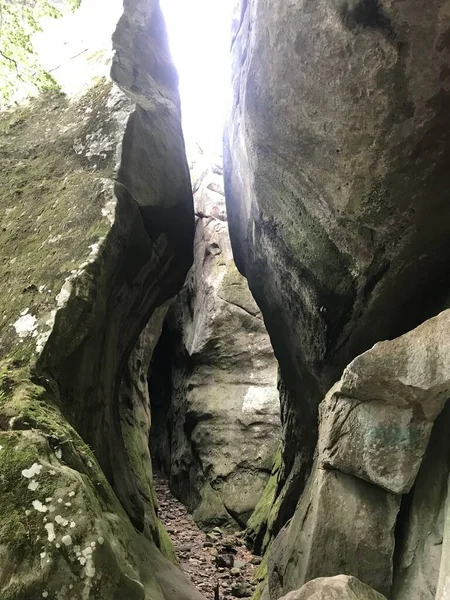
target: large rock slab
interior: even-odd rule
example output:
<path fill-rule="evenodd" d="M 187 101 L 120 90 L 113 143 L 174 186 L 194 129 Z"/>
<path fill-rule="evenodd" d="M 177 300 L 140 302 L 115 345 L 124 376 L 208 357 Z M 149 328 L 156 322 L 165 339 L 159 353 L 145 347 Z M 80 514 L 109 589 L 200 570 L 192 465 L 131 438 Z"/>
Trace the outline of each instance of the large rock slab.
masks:
<path fill-rule="evenodd" d="M 352 359 L 378 341 L 400 335 L 448 306 L 450 204 L 448 178 L 450 147 L 448 1 L 362 1 L 295 0 L 290 3 L 241 1 L 233 38 L 233 103 L 224 145 L 225 182 L 231 238 L 237 266 L 244 275 L 263 314 L 277 356 L 284 385 L 283 408 L 286 441 L 280 478 L 282 484 L 295 465 L 297 471 L 289 487 L 297 488 L 286 499 L 280 524 L 292 513 L 301 480 L 310 464 L 317 437 L 316 420 L 318 403 Z"/>
<path fill-rule="evenodd" d="M 433 423 L 450 396 L 450 311 L 444 311 L 407 334 L 392 341 L 382 342 L 358 357 L 346 368 L 340 381 L 330 392 L 321 406 L 319 449 L 322 464 L 363 478 L 395 493 L 408 493 L 414 482 L 428 443 Z"/>
<path fill-rule="evenodd" d="M 354 476 L 315 467 L 291 521 L 283 528 L 273 542 L 268 556 L 268 587 L 270 599 L 274 600 L 291 590 L 299 588 L 311 579 L 346 574 L 356 577 L 379 592 L 389 595 L 393 573 L 394 533 L 400 498 Z"/>
<path fill-rule="evenodd" d="M 275 538 L 268 556 L 268 589 L 271 599 L 315 577 L 343 573 L 357 577 L 364 583 L 391 598 L 438 598 L 446 596 L 443 591 L 448 584 L 449 560 L 447 524 L 449 460 L 449 446 L 446 434 L 450 410 L 448 406 L 450 362 L 448 351 L 450 311 L 445 311 L 393 341 L 379 343 L 352 361 L 337 384 L 332 388 L 320 407 L 319 434 L 316 462 L 292 519 Z"/>
<path fill-rule="evenodd" d="M 444 533 L 446 528 L 446 505 L 448 501 L 448 479 L 450 472 L 450 439 L 447 434 L 450 426 L 450 405 L 448 402 L 441 414 L 437 417 L 430 440 L 412 491 L 404 497 L 399 515 L 396 549 L 397 556 L 395 577 L 391 596 L 392 600 L 409 600 L 414 597 L 423 600 L 435 600 L 437 591 L 440 571 L 448 574 L 448 568 L 441 569 Z"/>
<path fill-rule="evenodd" d="M 176 76 L 168 51 L 163 21 L 157 2 L 127 1 L 116 34 L 115 78 L 120 88 L 108 78 L 87 82 L 83 93 L 75 98 L 52 94 L 38 98 L 28 106 L 0 115 L 0 178 L 3 195 L 0 274 L 3 317 L 0 321 L 0 597 L 5 600 L 32 598 L 128 599 L 137 600 L 202 599 L 200 595 L 163 553 L 172 558 L 171 548 L 156 518 L 146 437 L 148 426 L 148 404 L 141 381 L 128 387 L 123 375 L 139 373 L 138 354 L 145 361 L 160 327 L 156 310 L 180 289 L 191 263 L 194 227 L 193 204 L 181 130 Z M 149 329 L 130 358 L 142 330 L 153 314 Z"/>
<path fill-rule="evenodd" d="M 343 575 L 338 575 L 334 577 L 324 578 L 319 578 L 307 583 L 300 589 L 289 593 L 279 600 L 385 600 L 385 597 L 364 584 L 354 577 Z"/>
<path fill-rule="evenodd" d="M 259 499 L 269 478 L 280 435 L 280 407 L 277 386 L 277 364 L 260 312 L 253 299 L 244 278 L 238 273 L 233 260 L 227 225 L 221 164 L 211 164 L 194 180 L 196 223 L 194 264 L 183 290 L 170 310 L 166 334 L 169 347 L 159 364 L 155 363 L 150 381 L 156 439 L 152 443 L 156 460 L 166 466 L 172 491 L 192 510 L 195 519 L 202 527 L 209 528 L 218 525 L 245 526 Z M 157 380 L 166 361 L 173 362 L 165 408 L 159 398 L 162 389 Z"/>

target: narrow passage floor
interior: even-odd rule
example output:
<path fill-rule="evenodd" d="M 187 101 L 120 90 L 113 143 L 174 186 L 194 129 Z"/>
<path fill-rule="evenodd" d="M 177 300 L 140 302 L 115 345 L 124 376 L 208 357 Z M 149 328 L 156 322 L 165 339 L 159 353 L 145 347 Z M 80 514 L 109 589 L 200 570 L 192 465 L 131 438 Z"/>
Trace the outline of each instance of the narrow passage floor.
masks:
<path fill-rule="evenodd" d="M 154 478 L 159 507 L 158 515 L 165 526 L 172 540 L 182 569 L 195 586 L 200 590 L 207 600 L 228 600 L 234 598 L 246 598 L 253 594 L 255 587 L 253 576 L 262 558 L 253 555 L 245 546 L 239 534 L 230 534 L 217 528 L 210 533 L 203 532 L 196 524 L 183 505 L 171 493 L 166 479 L 156 472 Z"/>

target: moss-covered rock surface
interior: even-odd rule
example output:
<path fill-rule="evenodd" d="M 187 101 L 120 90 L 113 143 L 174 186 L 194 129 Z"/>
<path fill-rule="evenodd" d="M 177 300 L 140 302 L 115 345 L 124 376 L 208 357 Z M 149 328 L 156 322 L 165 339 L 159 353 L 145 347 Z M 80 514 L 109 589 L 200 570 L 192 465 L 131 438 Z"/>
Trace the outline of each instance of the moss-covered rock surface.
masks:
<path fill-rule="evenodd" d="M 132 369 L 143 354 L 146 361 L 158 335 L 159 308 L 180 289 L 192 261 L 193 229 L 193 204 L 181 130 L 177 82 L 168 51 L 164 25 L 157 2 L 127 2 L 115 36 L 114 78 L 93 80 L 77 99 L 50 93 L 12 111 L 0 114 L 0 180 L 3 203 L 0 230 L 0 280 L 2 317 L 0 321 L 0 597 L 4 600 L 112 600 L 149 600 L 201 598 L 177 568 L 169 539 L 158 520 L 147 441 L 149 414 L 141 382 L 127 382 L 125 377 L 143 375 Z M 148 321 L 147 337 L 139 337 Z"/>

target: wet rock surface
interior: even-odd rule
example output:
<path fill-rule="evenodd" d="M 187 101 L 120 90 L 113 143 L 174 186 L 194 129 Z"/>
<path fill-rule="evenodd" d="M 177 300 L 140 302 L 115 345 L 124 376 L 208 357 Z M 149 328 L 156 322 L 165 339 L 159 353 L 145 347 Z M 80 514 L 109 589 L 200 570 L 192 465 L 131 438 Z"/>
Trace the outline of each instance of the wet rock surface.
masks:
<path fill-rule="evenodd" d="M 174 546 L 181 568 L 191 581 L 201 592 L 207 600 L 230 600 L 234 598 L 247 598 L 252 595 L 256 587 L 253 581 L 257 567 L 260 562 L 260 557 L 254 556 L 244 545 L 241 533 L 231 534 L 218 527 L 207 533 L 199 529 L 193 518 L 187 511 L 186 507 L 173 496 L 169 489 L 167 479 L 160 473 L 155 473 L 154 477 L 156 494 L 158 501 L 158 515 L 170 536 Z"/>

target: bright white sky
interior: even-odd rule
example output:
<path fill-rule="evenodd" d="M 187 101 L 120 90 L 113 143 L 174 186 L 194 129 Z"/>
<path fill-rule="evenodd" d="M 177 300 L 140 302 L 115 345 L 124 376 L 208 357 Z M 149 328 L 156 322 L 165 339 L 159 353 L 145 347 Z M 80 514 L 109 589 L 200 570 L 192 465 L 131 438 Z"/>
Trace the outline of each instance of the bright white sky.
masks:
<path fill-rule="evenodd" d="M 230 73 L 231 16 L 235 0 L 159 0 L 164 13 L 168 30 L 170 47 L 180 78 L 180 90 L 183 118 L 183 126 L 188 152 L 195 142 L 207 153 L 222 153 L 222 134 L 225 115 L 231 98 Z"/>
<path fill-rule="evenodd" d="M 222 137 L 224 120 L 231 98 L 230 71 L 231 19 L 236 0 L 159 0 L 167 25 L 171 52 L 179 74 L 184 133 L 188 155 L 196 156 L 195 145 L 199 145 L 206 155 L 222 154 Z M 95 71 L 88 57 L 98 48 L 109 48 L 111 34 L 122 11 L 122 0 L 83 0 L 80 9 L 60 20 L 48 20 L 43 34 L 36 36 L 35 43 L 44 66 L 52 72 L 66 93 L 73 96 L 92 76 L 104 73 L 96 71 L 100 68 L 107 72 L 109 66 L 95 65 Z"/>

